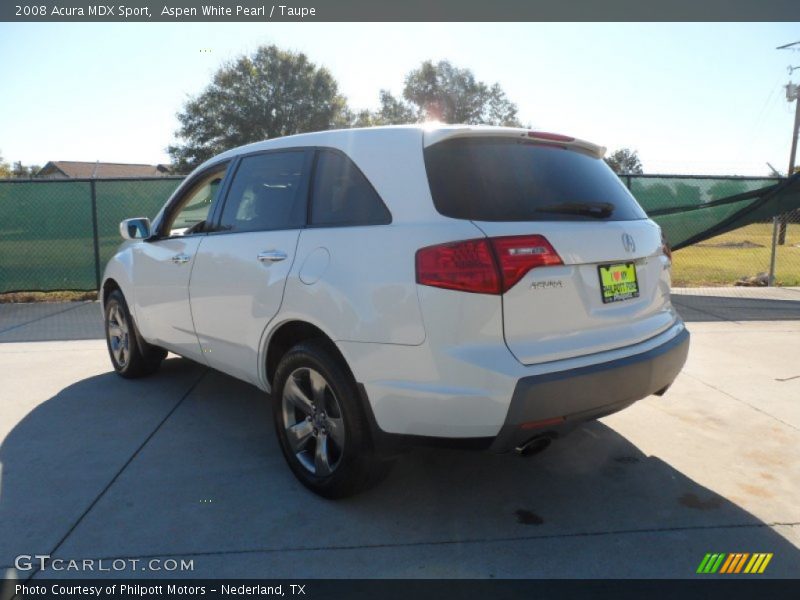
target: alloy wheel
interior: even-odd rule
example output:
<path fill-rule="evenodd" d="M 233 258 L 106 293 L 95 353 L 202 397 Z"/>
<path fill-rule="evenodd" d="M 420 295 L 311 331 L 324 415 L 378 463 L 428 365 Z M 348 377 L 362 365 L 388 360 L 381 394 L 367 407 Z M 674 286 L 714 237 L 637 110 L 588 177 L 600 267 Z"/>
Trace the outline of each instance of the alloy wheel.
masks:
<path fill-rule="evenodd" d="M 333 473 L 341 461 L 343 455 L 345 440 L 345 425 L 339 401 L 325 377 L 313 368 L 301 367 L 293 371 L 288 377 L 282 391 L 282 413 L 283 423 L 290 448 L 302 466 L 312 474 L 323 477 Z"/>
<path fill-rule="evenodd" d="M 120 368 L 124 368 L 127 364 L 130 356 L 129 341 L 129 327 L 123 312 L 118 304 L 114 304 L 109 311 L 107 326 L 107 332 L 112 353 L 117 364 Z"/>

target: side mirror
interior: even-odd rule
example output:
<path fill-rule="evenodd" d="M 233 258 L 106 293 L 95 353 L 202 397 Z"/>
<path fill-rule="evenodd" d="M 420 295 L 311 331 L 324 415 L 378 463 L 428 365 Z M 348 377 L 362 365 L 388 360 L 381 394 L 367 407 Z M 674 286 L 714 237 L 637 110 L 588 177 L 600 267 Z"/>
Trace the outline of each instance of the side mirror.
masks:
<path fill-rule="evenodd" d="M 123 238 L 127 240 L 141 240 L 149 238 L 151 235 L 150 220 L 147 218 L 130 218 L 122 221 L 119 226 L 120 233 Z"/>

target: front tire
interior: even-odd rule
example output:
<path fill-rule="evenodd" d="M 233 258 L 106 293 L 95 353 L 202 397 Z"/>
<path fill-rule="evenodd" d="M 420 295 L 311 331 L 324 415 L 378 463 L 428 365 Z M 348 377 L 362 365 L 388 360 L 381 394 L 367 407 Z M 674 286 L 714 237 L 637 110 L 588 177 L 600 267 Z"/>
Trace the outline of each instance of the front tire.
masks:
<path fill-rule="evenodd" d="M 157 370 L 167 353 L 165 349 L 146 343 L 139 334 L 129 310 L 123 294 L 120 290 L 114 290 L 108 297 L 105 303 L 105 331 L 108 351 L 114 370 L 121 376 L 127 378 L 137 378 L 151 374 Z"/>
<path fill-rule="evenodd" d="M 371 486 L 387 472 L 390 464 L 376 457 L 369 437 L 367 424 L 358 401 L 358 390 L 352 376 L 323 341 L 312 340 L 295 346 L 281 360 L 275 373 L 273 391 L 273 415 L 276 432 L 284 456 L 295 476 L 308 488 L 319 495 L 328 498 L 339 498 L 352 495 Z"/>

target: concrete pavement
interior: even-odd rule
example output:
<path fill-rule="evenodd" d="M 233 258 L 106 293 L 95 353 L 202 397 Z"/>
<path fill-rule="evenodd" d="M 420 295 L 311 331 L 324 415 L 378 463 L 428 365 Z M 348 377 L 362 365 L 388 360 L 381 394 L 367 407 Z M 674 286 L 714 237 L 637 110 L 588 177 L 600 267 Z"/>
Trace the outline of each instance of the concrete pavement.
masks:
<path fill-rule="evenodd" d="M 626 410 L 584 427 L 538 456 L 524 459 L 476 452 L 418 449 L 401 458 L 386 482 L 359 497 L 336 502 L 316 498 L 297 483 L 285 465 L 270 423 L 268 398 L 253 387 L 172 356 L 155 377 L 129 382 L 111 374 L 103 340 L 21 342 L 12 339 L 48 339 L 46 320 L 60 320 L 59 336 L 78 326 L 89 337 L 90 312 L 99 310 L 89 302 L 49 316 L 17 311 L 13 324 L 0 309 L 0 391 L 0 567 L 11 567 L 19 554 L 51 554 L 55 557 L 140 560 L 127 576 L 300 577 L 692 577 L 705 552 L 774 552 L 765 576 L 800 576 L 800 397 L 800 301 L 780 308 L 795 320 L 750 321 L 763 307 L 696 306 L 690 298 L 684 310 L 698 308 L 690 324 L 693 337 L 688 366 L 665 397 L 651 397 Z M 152 558 L 194 561 L 191 573 L 140 570 Z M 35 577 L 121 574 L 44 571 Z M 74 325 L 62 325 L 70 313 Z"/>
<path fill-rule="evenodd" d="M 756 321 L 797 320 L 800 304 L 800 288 L 796 287 L 781 288 L 777 287 L 771 288 L 741 287 L 721 288 L 707 287 L 705 288 L 675 288 L 672 295 L 673 303 L 686 322 Z"/>
<path fill-rule="evenodd" d="M 101 310 L 99 302 L 68 302 L 59 303 L 0 304 L 0 342 L 102 339 L 104 338 Z"/>

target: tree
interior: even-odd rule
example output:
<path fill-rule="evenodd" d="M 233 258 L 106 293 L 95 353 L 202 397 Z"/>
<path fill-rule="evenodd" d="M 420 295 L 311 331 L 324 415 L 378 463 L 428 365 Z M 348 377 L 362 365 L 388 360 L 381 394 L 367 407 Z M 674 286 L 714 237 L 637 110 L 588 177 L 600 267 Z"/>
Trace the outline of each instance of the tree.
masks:
<path fill-rule="evenodd" d="M 17 161 L 10 165 L 3 160 L 2 155 L 0 155 L 0 178 L 31 178 L 35 176 L 41 168 L 37 165 L 24 166 L 21 161 Z"/>
<path fill-rule="evenodd" d="M 350 122 L 353 127 L 365 127 L 383 125 L 393 125 L 413 123 L 418 121 L 417 117 L 413 109 L 401 100 L 396 99 L 391 93 L 385 90 L 380 90 L 380 108 L 376 111 L 363 110 L 351 115 Z"/>
<path fill-rule="evenodd" d="M 402 100 L 395 98 L 388 90 L 382 90 L 379 92 L 380 102 L 380 108 L 374 113 L 369 113 L 369 120 L 371 125 L 394 125 L 412 123 L 418 122 L 418 117 L 416 111 L 409 105 Z"/>
<path fill-rule="evenodd" d="M 623 148 L 615 151 L 604 159 L 614 172 L 618 174 L 643 174 L 643 167 L 636 150 L 632 150 L 628 148 Z"/>
<path fill-rule="evenodd" d="M 420 67 L 408 73 L 405 79 L 402 99 L 398 99 L 385 89 L 380 91 L 380 108 L 369 116 L 372 124 L 396 124 L 420 122 L 431 119 L 451 123 L 522 126 L 517 117 L 518 107 L 509 100 L 498 83 L 490 85 L 476 79 L 471 70 L 459 68 L 446 61 L 435 63 L 426 60 Z"/>
<path fill-rule="evenodd" d="M 252 56 L 242 56 L 228 63 L 217 71 L 208 87 L 199 96 L 190 99 L 178 116 L 180 126 L 176 133 L 177 143 L 167 148 L 177 172 L 185 172 L 209 158 L 225 150 L 251 142 L 299 133 L 347 126 L 352 117 L 346 107 L 345 98 L 339 94 L 337 84 L 329 71 L 310 62 L 305 54 L 281 50 L 273 45 L 259 47 Z"/>
<path fill-rule="evenodd" d="M 9 166 L 3 159 L 2 154 L 0 154 L 0 178 L 9 178 L 11 175 L 11 170 Z"/>
<path fill-rule="evenodd" d="M 16 178 L 27 178 L 32 177 L 29 167 L 24 166 L 21 161 L 13 162 L 11 177 Z"/>

